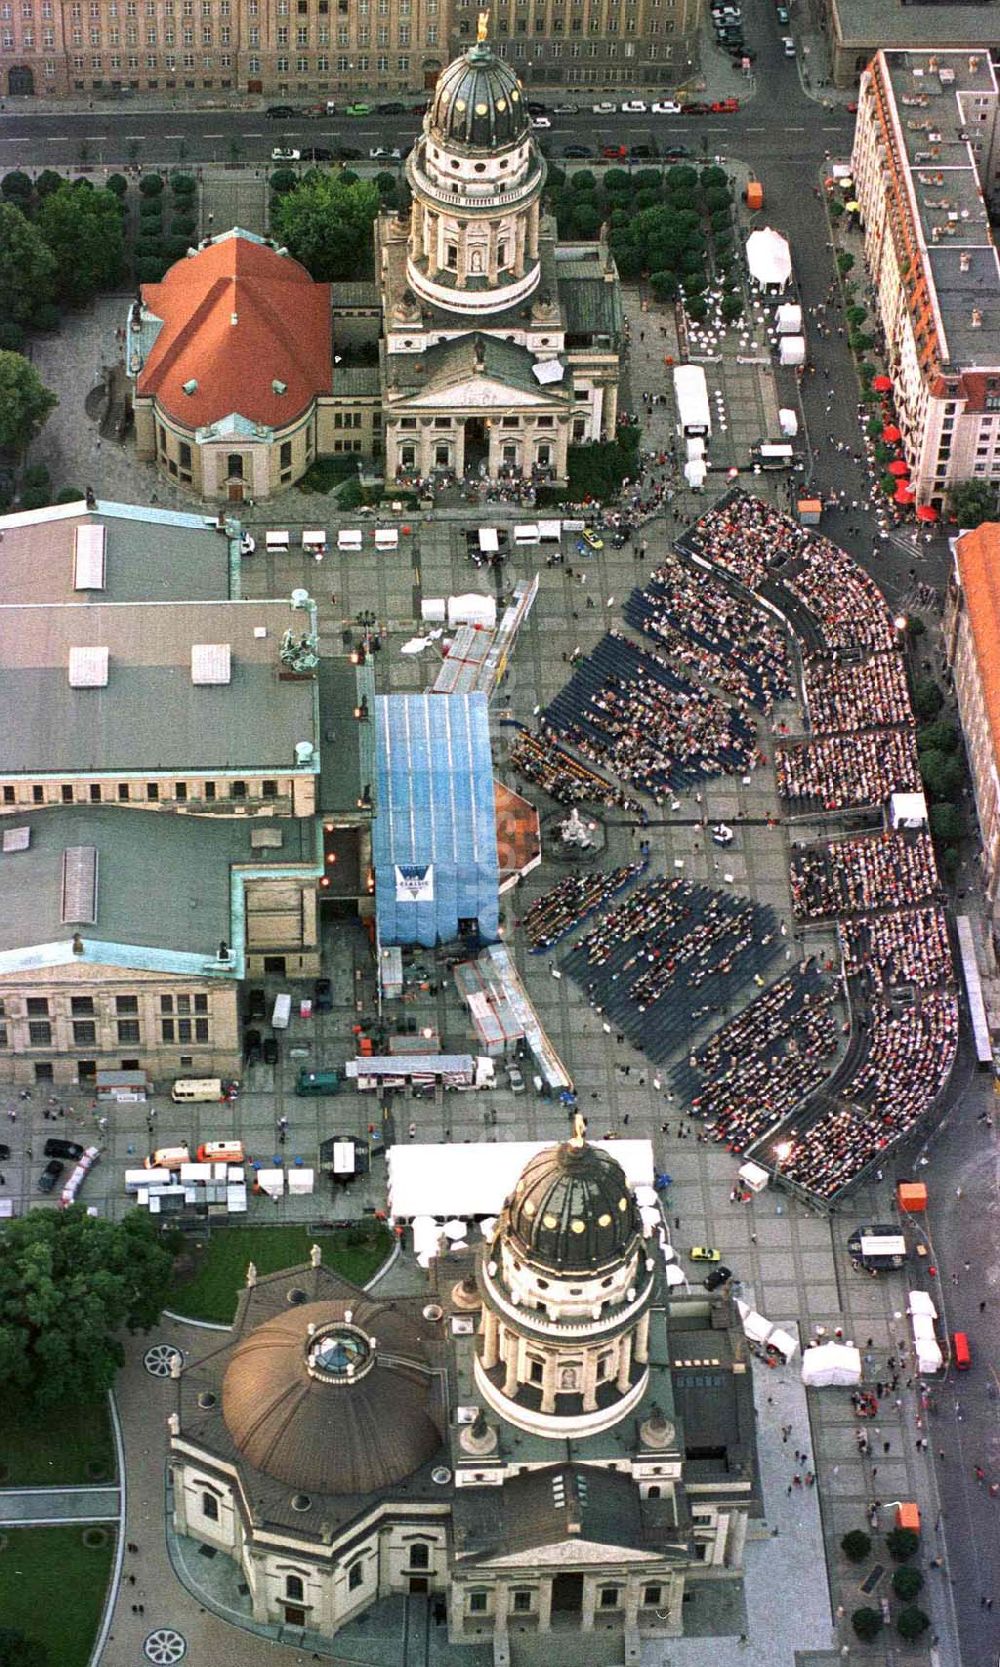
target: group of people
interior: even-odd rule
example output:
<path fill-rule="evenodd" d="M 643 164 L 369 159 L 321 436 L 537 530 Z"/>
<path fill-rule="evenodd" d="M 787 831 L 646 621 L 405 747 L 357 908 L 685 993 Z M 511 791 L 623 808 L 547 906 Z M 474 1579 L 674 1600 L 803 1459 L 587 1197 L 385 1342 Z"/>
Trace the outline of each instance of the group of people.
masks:
<path fill-rule="evenodd" d="M 828 1078 L 831 1058 L 837 1049 L 838 1027 L 834 988 L 821 978 L 810 960 L 776 983 L 690 1057 L 684 1079 L 701 1072 L 709 1078 L 691 1098 L 691 1113 L 705 1120 L 707 1132 L 736 1152 L 744 1152 L 751 1144 L 774 1132 Z"/>
<path fill-rule="evenodd" d="M 705 558 L 753 591 L 760 590 L 770 573 L 779 571 L 785 563 L 801 556 L 809 541 L 809 532 L 770 505 L 736 488 L 704 515 L 678 540 L 678 548 Z"/>
<path fill-rule="evenodd" d="M 939 989 L 950 984 L 953 968 L 946 919 L 943 909 L 935 905 L 919 908 L 894 910 L 841 921 L 838 929 L 845 973 L 863 978 L 866 992 L 879 993 L 903 986 L 927 990 Z"/>
<path fill-rule="evenodd" d="M 509 756 L 510 767 L 521 777 L 540 788 L 559 803 L 569 806 L 587 803 L 636 812 L 640 809 L 639 803 L 616 784 L 610 783 L 582 764 L 563 748 L 549 735 L 538 735 L 523 729 L 518 734 Z"/>
<path fill-rule="evenodd" d="M 894 791 L 911 791 L 920 789 L 920 777 L 914 733 L 908 729 L 821 736 L 777 745 L 775 756 L 778 792 L 786 800 L 793 801 L 795 813 L 837 812 L 862 807 L 879 807 L 887 803 Z"/>
<path fill-rule="evenodd" d="M 589 656 L 577 662 L 573 677 L 544 711 L 542 731 L 559 735 L 587 759 L 650 795 L 658 805 L 678 789 L 695 786 L 708 777 L 730 772 L 747 773 L 758 758 L 753 727 L 745 715 L 675 671 L 665 658 L 640 649 L 618 631 L 609 631 Z"/>
<path fill-rule="evenodd" d="M 814 535 L 799 553 L 799 561 L 782 575 L 783 582 L 808 611 L 828 651 L 845 650 L 874 652 L 892 649 L 896 639 L 896 631 L 885 600 L 873 579 L 846 552 L 825 537 Z"/>
<path fill-rule="evenodd" d="M 793 850 L 790 868 L 792 903 L 799 919 L 817 920 L 872 911 L 893 903 L 913 905 L 935 896 L 939 888 L 932 842 L 926 831 L 910 834 L 886 831 L 880 835 L 849 837 Z"/>
<path fill-rule="evenodd" d="M 937 991 L 921 998 L 915 1006 L 897 1012 L 882 1000 L 872 1003 L 866 1034 L 866 1058 L 851 1078 L 848 1097 L 834 1097 L 808 1129 L 792 1138 L 792 1150 L 782 1162 L 782 1174 L 819 1197 L 832 1198 L 926 1114 L 946 1084 L 954 1062 L 958 1036 L 958 1004 L 954 993 Z"/>
<path fill-rule="evenodd" d="M 562 966 L 585 991 L 590 1003 L 657 1064 L 669 1060 L 699 1021 L 712 1013 L 722 1013 L 752 978 L 763 984 L 763 972 L 780 951 L 781 937 L 773 910 L 742 898 L 662 875 L 630 894 L 571 950 Z"/>
<path fill-rule="evenodd" d="M 844 662 L 837 657 L 813 656 L 804 663 L 804 682 L 806 707 L 813 732 L 849 732 L 876 727 L 913 726 L 913 717 L 902 654 L 896 649 L 874 654 L 861 662 Z"/>
<path fill-rule="evenodd" d="M 593 871 L 567 875 L 530 906 L 522 921 L 514 923 L 523 925 L 532 953 L 540 953 L 552 947 L 642 874 L 646 866 L 645 860 L 604 872 Z"/>
<path fill-rule="evenodd" d="M 789 698 L 791 686 L 786 635 L 779 625 L 752 604 L 739 599 L 714 575 L 669 556 L 652 574 L 641 589 L 634 590 L 623 608 L 626 621 L 634 628 L 655 638 L 669 655 L 743 704 L 768 712 L 777 700 Z"/>

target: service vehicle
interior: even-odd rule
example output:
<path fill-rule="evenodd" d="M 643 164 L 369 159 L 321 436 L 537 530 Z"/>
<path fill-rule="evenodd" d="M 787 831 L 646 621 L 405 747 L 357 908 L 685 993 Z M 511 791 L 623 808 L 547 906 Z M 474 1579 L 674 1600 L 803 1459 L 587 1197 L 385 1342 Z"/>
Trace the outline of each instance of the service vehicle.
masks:
<path fill-rule="evenodd" d="M 563 147 L 563 156 L 568 159 L 583 159 L 592 157 L 594 155 L 592 148 L 584 144 L 571 143 Z"/>
<path fill-rule="evenodd" d="M 606 101 L 602 101 L 592 106 L 592 113 L 597 114 L 618 114 L 618 108 L 614 102 Z"/>
<path fill-rule="evenodd" d="M 601 150 L 601 155 L 604 160 L 626 160 L 628 152 L 625 145 L 621 144 L 617 145 L 604 145 Z"/>
<path fill-rule="evenodd" d="M 203 1143 L 197 1147 L 197 1160 L 201 1163 L 219 1162 L 238 1165 L 246 1163 L 244 1144 L 238 1140 L 230 1139 Z"/>
<path fill-rule="evenodd" d="M 238 1092 L 238 1084 L 219 1078 L 208 1078 L 204 1079 L 175 1079 L 171 1092 L 171 1098 L 176 1102 L 210 1102 L 236 1099 Z"/>
<path fill-rule="evenodd" d="M 518 1095 L 525 1092 L 525 1082 L 523 1074 L 518 1066 L 512 1064 L 507 1067 L 507 1077 L 509 1088 L 513 1094 Z"/>
<path fill-rule="evenodd" d="M 795 58 L 796 54 L 796 49 L 794 39 L 788 36 L 782 37 L 782 44 L 784 55 L 789 58 Z"/>
<path fill-rule="evenodd" d="M 971 1351 L 967 1334 L 962 1331 L 955 1331 L 952 1338 L 952 1363 L 957 1371 L 965 1371 L 971 1369 Z"/>
<path fill-rule="evenodd" d="M 531 127 L 535 130 L 546 130 L 551 129 L 552 125 L 551 119 L 547 116 L 533 116 L 531 119 Z"/>
<path fill-rule="evenodd" d="M 190 1152 L 188 1146 L 183 1144 L 175 1146 L 159 1148 L 150 1154 L 144 1161 L 144 1167 L 148 1169 L 156 1169 L 177 1170 L 184 1164 L 190 1162 Z"/>
<path fill-rule="evenodd" d="M 287 105 L 274 105 L 266 108 L 265 112 L 265 116 L 270 119 L 286 119 L 293 118 L 296 114 L 294 107 Z"/>
<path fill-rule="evenodd" d="M 729 1282 L 733 1278 L 732 1270 L 724 1264 L 720 1264 L 705 1277 L 703 1284 L 708 1291 L 714 1291 Z"/>
<path fill-rule="evenodd" d="M 567 103 L 560 103 L 552 107 L 553 114 L 560 115 L 574 115 L 578 113 L 578 105 Z"/>
<path fill-rule="evenodd" d="M 65 1165 L 60 1161 L 53 1159 L 45 1166 L 38 1180 L 38 1190 L 45 1193 L 51 1193 L 65 1170 Z"/>
<path fill-rule="evenodd" d="M 679 114 L 681 107 L 678 102 L 671 100 L 656 101 L 652 103 L 651 108 L 652 113 L 663 114 Z"/>
<path fill-rule="evenodd" d="M 714 101 L 711 106 L 711 112 L 715 114 L 730 113 L 735 113 L 739 111 L 740 107 L 739 99 L 734 97 L 727 97 L 722 99 Z"/>
<path fill-rule="evenodd" d="M 401 150 L 397 147 L 392 147 L 376 146 L 369 149 L 369 159 L 374 160 L 386 160 L 397 161 L 401 160 Z"/>
<path fill-rule="evenodd" d="M 45 1141 L 42 1154 L 47 1158 L 58 1158 L 73 1162 L 77 1162 L 84 1154 L 85 1147 L 75 1142 L 58 1138 L 51 1138 Z"/>
<path fill-rule="evenodd" d="M 301 151 L 296 148 L 278 146 L 273 148 L 271 152 L 271 161 L 287 163 L 301 160 Z"/>
<path fill-rule="evenodd" d="M 339 1094 L 341 1079 L 338 1071 L 332 1069 L 314 1070 L 303 1068 L 298 1072 L 294 1091 L 297 1096 L 318 1096 Z"/>
<path fill-rule="evenodd" d="M 848 1238 L 847 1245 L 855 1270 L 873 1273 L 902 1268 L 907 1260 L 907 1247 L 905 1238 L 896 1224 L 877 1224 L 859 1226 Z"/>
<path fill-rule="evenodd" d="M 623 102 L 620 107 L 621 113 L 628 114 L 644 114 L 648 113 L 648 107 L 645 101 L 636 99 Z"/>
<path fill-rule="evenodd" d="M 689 1254 L 692 1261 L 697 1262 L 719 1263 L 721 1259 L 721 1253 L 717 1248 L 706 1246 L 693 1246 Z"/>
<path fill-rule="evenodd" d="M 271 1018 L 272 1029 L 286 1029 L 289 1025 L 291 1014 L 291 995 L 286 992 L 280 992 L 275 998 Z"/>

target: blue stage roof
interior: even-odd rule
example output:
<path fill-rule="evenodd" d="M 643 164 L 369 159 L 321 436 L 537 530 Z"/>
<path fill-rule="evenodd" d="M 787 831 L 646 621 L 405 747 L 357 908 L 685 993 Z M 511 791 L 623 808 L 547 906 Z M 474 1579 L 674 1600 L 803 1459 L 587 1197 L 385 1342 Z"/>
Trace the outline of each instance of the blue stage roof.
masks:
<path fill-rule="evenodd" d="M 427 947 L 459 937 L 459 922 L 474 921 L 485 944 L 498 939 L 498 864 L 493 781 L 486 694 L 476 693 L 445 695 L 421 694 L 379 696 L 375 701 L 376 790 L 373 843 L 379 940 L 382 945 L 418 944 Z"/>

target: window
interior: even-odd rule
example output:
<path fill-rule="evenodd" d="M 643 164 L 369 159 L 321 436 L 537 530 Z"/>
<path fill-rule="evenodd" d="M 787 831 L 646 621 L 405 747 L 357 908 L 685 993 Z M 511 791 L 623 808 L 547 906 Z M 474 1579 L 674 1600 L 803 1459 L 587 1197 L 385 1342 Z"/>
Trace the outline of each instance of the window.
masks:
<path fill-rule="evenodd" d="M 209 1040 L 209 1026 L 207 1018 L 195 1018 L 195 1041 L 199 1043 L 207 1043 Z"/>
<path fill-rule="evenodd" d="M 216 784 L 212 781 L 206 781 L 204 784 L 204 798 L 209 801 L 215 800 L 216 794 Z"/>
<path fill-rule="evenodd" d="M 659 1585 L 648 1585 L 644 1588 L 643 1599 L 643 1604 L 647 1607 L 656 1607 L 660 1605 L 662 1601 L 662 1587 Z"/>
<path fill-rule="evenodd" d="M 88 996 L 72 996 L 71 1001 L 71 1012 L 74 1017 L 83 1017 L 92 1016 L 95 1010 L 93 998 Z"/>
<path fill-rule="evenodd" d="M 51 1024 L 46 1020 L 37 1020 L 29 1023 L 29 1046 L 49 1046 L 51 1042 Z"/>
<path fill-rule="evenodd" d="M 116 1012 L 118 1016 L 138 1014 L 138 997 L 134 995 L 118 995 L 116 999 Z"/>
<path fill-rule="evenodd" d="M 210 1520 L 218 1522 L 219 1516 L 218 1499 L 215 1494 L 208 1491 L 202 1491 L 202 1516 Z"/>
<path fill-rule="evenodd" d="M 117 789 L 117 797 L 120 802 L 128 802 L 130 797 L 130 788 L 128 783 L 119 783 Z"/>
<path fill-rule="evenodd" d="M 364 1565 L 359 1559 L 349 1567 L 348 1574 L 348 1588 L 350 1592 L 357 1589 L 364 1583 Z"/>
<path fill-rule="evenodd" d="M 487 1593 L 484 1591 L 474 1591 L 469 1594 L 468 1605 L 469 1612 L 472 1614 L 485 1614 L 487 1611 Z"/>
<path fill-rule="evenodd" d="M 3 803 L 6 805 L 11 805 L 15 803 L 15 790 L 13 785 L 5 784 L 3 788 Z"/>
<path fill-rule="evenodd" d="M 279 458 L 279 467 L 282 469 L 290 468 L 292 461 L 292 445 L 290 441 L 286 441 L 281 443 Z"/>
<path fill-rule="evenodd" d="M 178 1042 L 190 1044 L 192 1038 L 192 1028 L 190 1019 L 181 1018 L 177 1020 L 178 1034 Z"/>
<path fill-rule="evenodd" d="M 531 1591 L 522 1589 L 513 1591 L 513 1612 L 518 1613 L 527 1613 L 531 1611 L 533 1603 L 533 1595 Z"/>
<path fill-rule="evenodd" d="M 304 1585 L 302 1577 L 294 1574 L 286 1575 L 286 1599 L 294 1601 L 302 1601 L 304 1597 Z"/>
<path fill-rule="evenodd" d="M 172 1018 L 161 1019 L 161 1031 L 163 1043 L 173 1043 L 175 1039 L 175 1029 L 174 1022 Z"/>
<path fill-rule="evenodd" d="M 177 782 L 175 785 L 175 797 L 178 802 L 186 802 L 188 795 L 187 782 Z"/>
<path fill-rule="evenodd" d="M 102 798 L 102 792 L 100 783 L 91 783 L 89 786 L 89 798 L 91 803 L 100 803 Z"/>
<path fill-rule="evenodd" d="M 273 799 L 277 797 L 277 782 L 274 780 L 264 780 L 262 783 L 262 797 L 265 799 Z"/>
<path fill-rule="evenodd" d="M 177 997 L 177 1012 L 182 1015 L 186 1016 L 190 1014 L 191 1009 L 190 996 L 186 994 L 179 994 Z"/>
<path fill-rule="evenodd" d="M 238 799 L 245 799 L 247 796 L 247 785 L 245 781 L 237 780 L 232 783 L 231 793 L 233 798 Z"/>
<path fill-rule="evenodd" d="M 118 1021 L 117 1028 L 119 1044 L 132 1043 L 137 1043 L 141 1040 L 139 1019 L 125 1019 Z"/>
<path fill-rule="evenodd" d="M 599 1607 L 604 1610 L 617 1608 L 619 1603 L 619 1589 L 610 1587 L 601 1589 L 600 1596 Z"/>
<path fill-rule="evenodd" d="M 428 1545 L 419 1542 L 410 1545 L 409 1565 L 411 1569 L 428 1569 L 430 1564 L 430 1549 Z"/>
<path fill-rule="evenodd" d="M 96 1024 L 92 1019 L 73 1022 L 73 1029 L 74 1045 L 78 1047 L 92 1046 L 96 1044 Z"/>
<path fill-rule="evenodd" d="M 227 475 L 231 478 L 239 480 L 243 479 L 243 458 L 242 454 L 228 454 L 227 461 Z"/>
<path fill-rule="evenodd" d="M 159 787 L 157 782 L 147 782 L 147 799 L 151 802 L 157 802 L 159 798 Z"/>
<path fill-rule="evenodd" d="M 26 1010 L 29 1017 L 46 1017 L 49 1013 L 49 1006 L 48 999 L 43 997 L 36 998 L 28 998 L 26 1004 Z"/>
<path fill-rule="evenodd" d="M 61 789 L 61 797 L 62 803 L 67 804 L 73 803 L 73 789 L 72 784 L 62 784 Z"/>
<path fill-rule="evenodd" d="M 32 801 L 35 805 L 44 803 L 44 788 L 39 784 L 32 785 Z"/>

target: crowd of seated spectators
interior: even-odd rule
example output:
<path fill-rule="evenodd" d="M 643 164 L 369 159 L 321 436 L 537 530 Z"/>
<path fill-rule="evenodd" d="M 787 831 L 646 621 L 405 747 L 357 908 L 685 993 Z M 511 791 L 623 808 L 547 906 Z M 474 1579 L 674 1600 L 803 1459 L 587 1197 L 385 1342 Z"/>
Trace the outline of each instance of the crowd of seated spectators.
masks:
<path fill-rule="evenodd" d="M 849 732 L 876 727 L 913 726 L 914 722 L 902 655 L 896 650 L 874 654 L 861 662 L 818 656 L 809 657 L 803 665 L 806 703 L 811 729 L 816 733 Z"/>
<path fill-rule="evenodd" d="M 595 871 L 567 875 L 532 904 L 519 924 L 523 925 L 532 953 L 539 953 L 550 948 L 574 930 L 640 875 L 647 865 L 644 860 L 605 872 Z"/>
<path fill-rule="evenodd" d="M 557 802 L 569 806 L 588 803 L 638 812 L 640 808 L 638 801 L 628 795 L 619 785 L 610 783 L 582 764 L 563 748 L 549 735 L 538 735 L 524 729 L 519 733 L 510 753 L 510 767 L 522 777 L 544 791 Z"/>
<path fill-rule="evenodd" d="M 891 910 L 878 914 L 841 920 L 838 928 L 845 972 L 863 979 L 866 993 L 875 993 L 901 986 L 913 986 L 925 990 L 939 988 L 950 983 L 953 965 L 944 910 L 936 905 L 920 908 Z"/>
<path fill-rule="evenodd" d="M 867 731 L 856 734 L 824 736 L 777 745 L 775 759 L 779 795 L 790 801 L 796 814 L 832 812 L 861 807 L 879 807 L 888 802 L 893 792 L 920 790 L 920 777 L 915 740 L 912 731 L 889 731 L 885 732 Z"/>
<path fill-rule="evenodd" d="M 939 885 L 931 837 L 925 831 L 912 834 L 888 832 L 845 838 L 794 850 L 790 868 L 793 907 L 798 918 L 812 920 L 842 916 L 879 909 L 888 905 L 917 904 L 938 894 Z"/>

